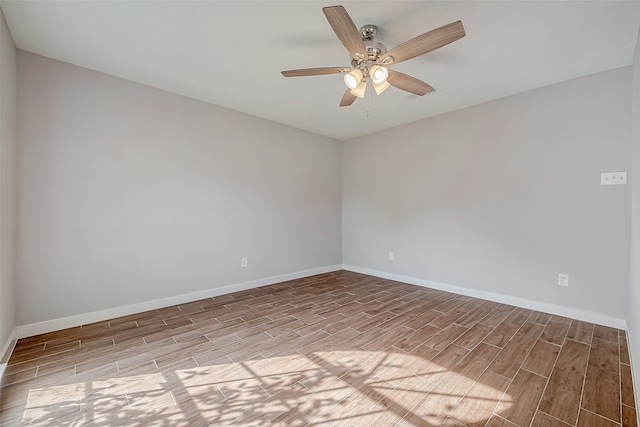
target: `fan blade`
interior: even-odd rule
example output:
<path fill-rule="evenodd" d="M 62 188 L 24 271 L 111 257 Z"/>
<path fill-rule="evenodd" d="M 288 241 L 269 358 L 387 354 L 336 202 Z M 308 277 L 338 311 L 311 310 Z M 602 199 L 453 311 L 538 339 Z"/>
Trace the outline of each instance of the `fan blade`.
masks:
<path fill-rule="evenodd" d="M 401 62 L 432 51 L 451 43 L 465 36 L 465 31 L 461 21 L 456 21 L 423 34 L 403 43 L 387 52 L 387 53 L 381 56 L 380 61 L 384 62 L 386 58 L 393 57 L 393 65 Z"/>
<path fill-rule="evenodd" d="M 350 89 L 347 89 L 341 100 L 340 105 L 340 107 L 349 106 L 354 102 L 357 97 L 356 96 L 352 94 Z"/>
<path fill-rule="evenodd" d="M 356 53 L 362 55 L 362 59 L 367 58 L 366 48 L 361 34 L 346 11 L 342 6 L 323 7 L 323 11 L 329 23 L 339 39 L 350 54 L 352 58 L 356 58 Z"/>
<path fill-rule="evenodd" d="M 325 67 L 321 68 L 316 68 L 302 69 L 282 71 L 282 75 L 286 77 L 312 76 L 319 75 L 331 74 L 335 74 L 343 72 L 348 72 L 351 68 L 339 67 Z"/>
<path fill-rule="evenodd" d="M 387 80 L 389 84 L 395 87 L 400 89 L 417 95 L 422 96 L 426 94 L 435 90 L 432 86 L 420 80 L 408 75 L 395 71 L 389 69 L 389 74 Z"/>

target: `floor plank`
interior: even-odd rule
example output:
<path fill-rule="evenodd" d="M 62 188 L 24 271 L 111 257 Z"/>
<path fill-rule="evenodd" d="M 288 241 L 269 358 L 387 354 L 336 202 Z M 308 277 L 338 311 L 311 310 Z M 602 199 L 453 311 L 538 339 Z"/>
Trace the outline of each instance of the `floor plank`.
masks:
<path fill-rule="evenodd" d="M 520 426 L 528 426 L 531 422 L 534 416 L 545 387 L 547 379 L 538 375 L 524 370 L 520 370 L 511 383 L 495 411 L 502 417 Z"/>
<path fill-rule="evenodd" d="M 561 348 L 561 346 L 542 341 L 537 341 L 535 345 L 534 345 L 522 366 L 522 368 L 530 371 L 545 377 L 549 377 Z"/>
<path fill-rule="evenodd" d="M 607 418 L 620 423 L 621 410 L 620 403 L 620 382 L 619 375 L 593 366 L 589 365 L 587 370 L 581 407 L 589 411 Z"/>
<path fill-rule="evenodd" d="M 539 409 L 544 412 L 569 424 L 575 425 L 578 413 L 580 403 L 582 386 L 583 386 L 589 352 L 589 346 L 570 340 L 566 340 L 565 344 L 561 350 L 553 370 L 549 379 L 549 383 L 541 401 Z"/>

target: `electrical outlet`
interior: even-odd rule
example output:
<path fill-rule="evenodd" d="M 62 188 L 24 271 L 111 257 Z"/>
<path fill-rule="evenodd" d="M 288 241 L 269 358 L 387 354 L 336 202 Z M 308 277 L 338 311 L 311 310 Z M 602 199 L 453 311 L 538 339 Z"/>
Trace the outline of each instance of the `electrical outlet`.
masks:
<path fill-rule="evenodd" d="M 247 268 L 248 266 L 248 258 L 242 258 L 241 261 L 241 268 Z"/>
<path fill-rule="evenodd" d="M 390 251 L 389 250 L 388 256 L 388 260 L 390 261 L 394 261 L 394 256 L 395 258 L 394 252 Z"/>
<path fill-rule="evenodd" d="M 569 285 L 569 275 L 560 273 L 559 275 L 558 273 L 558 284 L 559 286 L 568 287 Z"/>
<path fill-rule="evenodd" d="M 613 172 L 609 173 L 601 173 L 601 185 L 623 185 L 627 183 L 627 172 Z"/>

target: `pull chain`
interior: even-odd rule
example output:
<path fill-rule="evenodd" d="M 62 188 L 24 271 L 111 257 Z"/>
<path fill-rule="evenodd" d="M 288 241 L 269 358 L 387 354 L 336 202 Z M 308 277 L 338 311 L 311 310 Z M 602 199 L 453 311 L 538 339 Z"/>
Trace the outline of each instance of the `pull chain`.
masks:
<path fill-rule="evenodd" d="M 367 97 L 367 106 L 366 117 L 370 117 L 371 115 L 371 90 L 374 88 L 370 85 L 369 84 L 368 80 L 367 82 L 367 86 L 368 86 L 366 91 Z"/>

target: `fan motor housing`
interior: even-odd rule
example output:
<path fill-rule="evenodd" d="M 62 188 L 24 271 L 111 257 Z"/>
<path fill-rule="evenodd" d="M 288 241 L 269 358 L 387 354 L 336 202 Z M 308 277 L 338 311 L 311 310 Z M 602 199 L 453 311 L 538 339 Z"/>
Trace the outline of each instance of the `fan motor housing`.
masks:
<path fill-rule="evenodd" d="M 374 39 L 377 33 L 377 26 L 371 24 L 367 24 L 360 28 L 360 32 L 362 36 L 367 52 L 368 56 L 370 60 L 375 60 L 379 56 L 387 52 L 386 46 L 379 42 Z"/>

